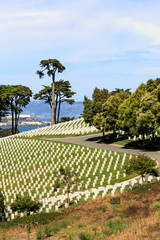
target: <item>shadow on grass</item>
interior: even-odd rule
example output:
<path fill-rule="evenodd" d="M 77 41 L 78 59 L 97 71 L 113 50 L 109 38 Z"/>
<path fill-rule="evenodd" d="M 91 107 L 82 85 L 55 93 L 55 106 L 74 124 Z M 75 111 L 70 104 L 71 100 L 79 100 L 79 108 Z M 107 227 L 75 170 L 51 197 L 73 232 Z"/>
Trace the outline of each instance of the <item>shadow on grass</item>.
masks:
<path fill-rule="evenodd" d="M 114 134 L 108 134 L 104 136 L 100 136 L 86 139 L 86 141 L 95 141 L 100 144 L 102 143 L 107 144 L 117 144 L 127 149 L 127 148 L 138 149 L 143 150 L 141 149 L 148 151 L 159 151 L 160 149 L 160 137 L 155 138 L 154 140 L 146 139 L 145 141 L 139 140 L 135 140 L 135 141 L 132 139 L 129 140 L 128 137 L 129 135 L 127 134 L 123 135 L 119 135 L 118 137 Z"/>
<path fill-rule="evenodd" d="M 103 143 L 110 144 L 125 140 L 129 139 L 128 138 L 128 135 L 127 134 L 123 135 L 119 135 L 118 139 L 115 134 L 108 134 L 104 136 L 92 137 L 94 138 L 89 138 L 85 141 L 96 141 L 98 143 Z"/>

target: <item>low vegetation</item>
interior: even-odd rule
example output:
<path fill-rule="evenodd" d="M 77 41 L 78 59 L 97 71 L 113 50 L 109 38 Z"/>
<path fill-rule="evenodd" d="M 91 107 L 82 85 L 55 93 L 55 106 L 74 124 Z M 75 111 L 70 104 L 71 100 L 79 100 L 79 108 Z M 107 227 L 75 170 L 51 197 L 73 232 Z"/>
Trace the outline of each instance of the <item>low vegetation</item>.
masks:
<path fill-rule="evenodd" d="M 28 237 L 33 240 L 40 239 L 47 239 L 47 237 L 54 240 L 59 239 L 71 239 L 75 240 L 84 239 L 101 240 L 105 239 L 110 240 L 115 240 L 136 239 L 144 239 L 148 240 L 153 239 L 158 240 L 160 233 L 160 226 L 159 221 L 160 217 L 159 212 L 159 200 L 160 184 L 156 182 L 152 183 L 146 183 L 141 186 L 137 186 L 134 190 L 128 190 L 124 193 L 116 196 L 120 196 L 121 204 L 117 205 L 110 205 L 110 195 L 107 195 L 103 198 L 98 198 L 95 200 L 89 200 L 85 202 L 61 211 L 53 213 L 27 216 L 23 218 L 10 221 L 4 224 L 0 222 L 0 235 L 1 239 L 4 235 L 6 239 L 15 239 L 15 235 L 19 240 L 21 235 L 25 240 Z"/>

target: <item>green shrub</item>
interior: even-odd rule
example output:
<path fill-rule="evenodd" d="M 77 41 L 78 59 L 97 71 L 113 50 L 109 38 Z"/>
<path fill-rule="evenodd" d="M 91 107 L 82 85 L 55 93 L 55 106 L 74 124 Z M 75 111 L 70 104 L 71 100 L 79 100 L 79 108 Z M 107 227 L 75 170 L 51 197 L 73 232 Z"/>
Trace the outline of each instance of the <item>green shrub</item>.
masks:
<path fill-rule="evenodd" d="M 61 230 L 61 226 L 59 225 L 53 225 L 52 227 L 52 231 L 55 233 L 59 232 Z"/>
<path fill-rule="evenodd" d="M 37 240 L 41 240 L 43 237 L 41 232 L 39 230 L 36 234 Z"/>
<path fill-rule="evenodd" d="M 12 135 L 12 129 L 11 128 L 7 128 L 7 129 L 0 130 L 0 137 L 4 137 Z M 17 128 L 17 133 L 19 133 L 19 131 Z"/>
<path fill-rule="evenodd" d="M 114 219 L 116 220 L 112 220 L 107 223 L 108 227 L 114 232 L 116 232 L 123 229 L 124 228 L 124 224 L 122 220 L 120 219 Z"/>
<path fill-rule="evenodd" d="M 151 209 L 153 209 L 160 210 L 160 203 L 159 202 L 155 202 L 151 205 Z"/>
<path fill-rule="evenodd" d="M 15 201 L 11 206 L 11 207 L 14 212 L 17 211 L 18 213 L 23 212 L 27 212 L 27 214 L 30 214 L 30 212 L 36 212 L 40 209 L 41 205 L 39 202 L 31 200 L 31 197 L 30 196 L 26 196 L 22 197 L 23 196 L 17 196 Z"/>
<path fill-rule="evenodd" d="M 46 225 L 44 232 L 46 237 L 52 236 L 51 235 L 52 229 L 47 226 Z"/>
<path fill-rule="evenodd" d="M 79 238 L 82 240 L 93 240 L 93 238 L 91 234 L 82 232 L 82 233 L 79 234 Z"/>
<path fill-rule="evenodd" d="M 3 216 L 5 208 L 4 201 L 4 197 L 2 193 L 0 191 L 0 212 Z M 0 222 L 2 219 L 2 217 L 0 217 Z"/>
<path fill-rule="evenodd" d="M 102 205 L 98 207 L 99 210 L 106 211 L 107 210 L 107 206 L 106 205 Z"/>
<path fill-rule="evenodd" d="M 78 225 L 78 228 L 82 228 L 87 226 L 88 225 L 82 223 Z"/>
<path fill-rule="evenodd" d="M 112 235 L 113 234 L 113 230 L 111 229 L 107 230 L 105 230 L 103 231 L 103 235 Z"/>

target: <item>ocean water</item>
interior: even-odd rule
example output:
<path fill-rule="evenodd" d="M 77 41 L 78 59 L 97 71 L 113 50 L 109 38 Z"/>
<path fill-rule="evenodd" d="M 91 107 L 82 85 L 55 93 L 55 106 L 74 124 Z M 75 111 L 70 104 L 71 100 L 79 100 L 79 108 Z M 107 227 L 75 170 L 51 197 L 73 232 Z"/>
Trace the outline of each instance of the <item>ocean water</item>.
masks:
<path fill-rule="evenodd" d="M 19 131 L 22 132 L 32 130 L 39 128 L 46 127 L 44 126 L 18 126 Z M 11 127 L 11 126 L 1 126 L 0 129 L 12 128 Z"/>

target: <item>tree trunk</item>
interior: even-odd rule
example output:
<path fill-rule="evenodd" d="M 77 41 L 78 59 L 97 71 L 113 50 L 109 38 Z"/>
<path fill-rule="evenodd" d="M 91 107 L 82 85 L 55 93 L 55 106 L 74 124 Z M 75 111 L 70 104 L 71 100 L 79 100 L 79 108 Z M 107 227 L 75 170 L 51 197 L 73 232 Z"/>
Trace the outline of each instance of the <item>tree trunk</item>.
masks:
<path fill-rule="evenodd" d="M 53 72 L 52 79 L 53 82 L 52 87 L 52 114 L 51 125 L 54 125 L 55 123 L 55 101 L 54 97 L 55 83 L 55 72 Z"/>
<path fill-rule="evenodd" d="M 56 118 L 57 114 L 57 110 L 58 100 L 58 92 L 56 95 L 55 108 L 55 123 L 58 123 L 58 119 Z"/>
<path fill-rule="evenodd" d="M 60 97 L 59 99 L 59 103 L 58 110 L 57 123 L 59 122 L 60 111 L 61 99 Z"/>
<path fill-rule="evenodd" d="M 19 119 L 19 115 L 16 111 L 15 116 L 15 135 L 17 133 L 18 123 Z"/>
<path fill-rule="evenodd" d="M 11 107 L 12 121 L 12 136 L 14 133 L 14 115 L 13 104 L 11 102 Z"/>
<path fill-rule="evenodd" d="M 69 190 L 67 193 L 68 203 L 68 208 L 70 204 L 69 194 Z"/>

